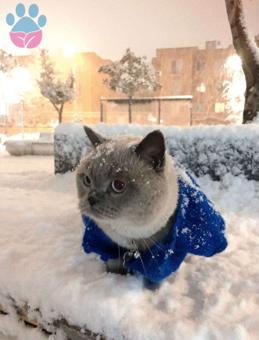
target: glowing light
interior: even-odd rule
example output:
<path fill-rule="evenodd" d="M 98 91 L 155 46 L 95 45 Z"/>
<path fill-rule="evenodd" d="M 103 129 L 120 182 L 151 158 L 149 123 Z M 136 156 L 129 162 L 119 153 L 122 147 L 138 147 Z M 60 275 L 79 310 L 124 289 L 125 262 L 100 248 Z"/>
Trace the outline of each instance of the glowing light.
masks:
<path fill-rule="evenodd" d="M 30 72 L 26 68 L 22 67 L 15 68 L 8 74 L 0 72 L 0 102 L 1 100 L 0 114 L 5 115 L 8 113 L 8 105 L 13 104 L 19 103 L 22 99 L 25 93 L 33 89 L 33 85 L 32 76 Z"/>
<path fill-rule="evenodd" d="M 16 93 L 19 96 L 23 96 L 24 93 L 32 90 L 33 89 L 33 85 L 32 76 L 30 72 L 24 67 L 16 67 L 18 68 L 14 68 L 11 73 L 11 77 L 12 81 L 13 89 Z"/>
<path fill-rule="evenodd" d="M 198 85 L 196 89 L 197 91 L 201 93 L 205 93 L 206 89 L 206 87 L 204 83 L 202 83 Z"/>
<path fill-rule="evenodd" d="M 147 120 L 153 123 L 156 123 L 157 122 L 157 118 L 151 115 L 148 115 Z"/>
<path fill-rule="evenodd" d="M 63 48 L 63 53 L 65 58 L 73 58 L 76 53 L 76 48 L 72 45 L 65 45 Z"/>

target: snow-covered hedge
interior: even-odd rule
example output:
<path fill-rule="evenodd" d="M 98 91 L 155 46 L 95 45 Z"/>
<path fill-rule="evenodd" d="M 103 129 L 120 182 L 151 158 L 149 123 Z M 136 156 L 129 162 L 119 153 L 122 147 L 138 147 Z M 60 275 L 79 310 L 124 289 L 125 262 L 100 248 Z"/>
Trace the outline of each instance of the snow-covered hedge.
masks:
<path fill-rule="evenodd" d="M 248 179 L 259 180 L 259 125 L 223 126 L 201 126 L 189 128 L 167 127 L 151 127 L 136 125 L 112 125 L 100 124 L 92 127 L 98 132 L 108 137 L 121 134 L 144 135 L 154 129 L 159 128 L 164 133 L 169 151 L 181 165 L 190 170 L 198 177 L 207 174 L 214 180 L 218 180 L 228 173 L 236 176 L 242 174 Z M 81 124 L 75 124 L 66 123 L 60 125 L 56 128 L 55 135 L 54 149 L 55 155 L 55 173 L 63 173 L 74 170 L 82 157 L 86 154 L 90 147 L 90 143 L 85 134 Z"/>

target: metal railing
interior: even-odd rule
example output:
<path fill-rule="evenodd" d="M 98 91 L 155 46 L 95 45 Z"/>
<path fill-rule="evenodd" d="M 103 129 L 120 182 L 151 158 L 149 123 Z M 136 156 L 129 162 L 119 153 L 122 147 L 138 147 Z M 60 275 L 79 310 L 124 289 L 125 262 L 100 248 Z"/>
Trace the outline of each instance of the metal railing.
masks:
<path fill-rule="evenodd" d="M 166 96 L 144 97 L 136 97 L 132 98 L 132 105 L 137 104 L 143 103 L 144 104 L 155 102 L 157 103 L 157 124 L 161 124 L 161 104 L 162 102 L 171 101 L 187 101 L 189 104 L 189 123 L 191 126 L 193 122 L 192 111 L 192 104 L 193 96 L 191 95 L 180 95 L 178 96 Z M 104 103 L 115 103 L 119 105 L 124 104 L 129 104 L 129 98 L 105 98 L 101 97 L 100 100 L 100 121 L 103 122 L 105 121 Z"/>

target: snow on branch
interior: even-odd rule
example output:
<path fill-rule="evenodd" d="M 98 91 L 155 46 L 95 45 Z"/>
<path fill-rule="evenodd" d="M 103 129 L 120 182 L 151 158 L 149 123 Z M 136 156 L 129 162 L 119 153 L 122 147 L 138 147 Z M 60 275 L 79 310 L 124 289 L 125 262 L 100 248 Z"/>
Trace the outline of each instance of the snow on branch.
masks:
<path fill-rule="evenodd" d="M 121 92 L 125 94 L 129 97 L 133 96 L 141 90 L 145 89 L 150 91 L 154 91 L 160 88 L 160 84 L 157 80 L 157 75 L 154 69 L 147 61 L 146 57 L 138 57 L 129 49 L 127 49 L 121 60 L 110 63 L 112 64 L 102 66 L 99 70 L 99 72 L 106 74 L 110 77 L 104 80 L 105 84 L 112 90 Z"/>
<path fill-rule="evenodd" d="M 0 72 L 7 73 L 13 69 L 14 68 L 15 68 L 17 63 L 15 58 L 10 54 L 1 49 L 0 50 Z"/>
<path fill-rule="evenodd" d="M 100 67 L 99 72 L 109 75 L 104 81 L 108 88 L 114 91 L 122 92 L 124 94 L 128 97 L 129 107 L 129 122 L 132 123 L 132 100 L 133 96 L 140 92 L 141 90 L 154 91 L 158 90 L 161 87 L 157 79 L 157 74 L 152 66 L 147 61 L 146 57 L 138 57 L 128 48 L 122 58 L 118 61 L 112 62 L 111 64 Z"/>

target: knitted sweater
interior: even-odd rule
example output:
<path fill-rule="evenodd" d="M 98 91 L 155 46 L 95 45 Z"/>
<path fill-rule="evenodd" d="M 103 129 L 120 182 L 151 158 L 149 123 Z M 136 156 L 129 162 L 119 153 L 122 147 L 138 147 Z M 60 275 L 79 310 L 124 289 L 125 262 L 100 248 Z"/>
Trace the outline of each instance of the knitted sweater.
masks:
<path fill-rule="evenodd" d="M 219 213 L 215 210 L 212 204 L 206 196 L 200 189 L 192 178 L 185 180 L 179 176 L 178 180 L 179 186 L 179 197 L 174 219 L 170 231 L 164 239 L 154 245 L 148 250 L 141 253 L 141 257 L 131 257 L 124 263 L 127 269 L 141 273 L 146 279 L 156 283 L 160 282 L 178 269 L 185 257 L 188 253 L 203 256 L 209 257 L 223 251 L 227 245 L 227 241 L 224 234 L 225 224 L 223 219 Z M 82 217 L 85 225 L 85 230 L 83 238 L 83 247 L 85 252 L 89 253 L 93 252 L 99 255 L 103 261 L 118 258 L 119 254 L 122 256 L 130 250 L 120 247 L 113 241 L 100 229 L 96 223 L 87 216 L 83 215 Z"/>

